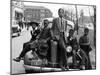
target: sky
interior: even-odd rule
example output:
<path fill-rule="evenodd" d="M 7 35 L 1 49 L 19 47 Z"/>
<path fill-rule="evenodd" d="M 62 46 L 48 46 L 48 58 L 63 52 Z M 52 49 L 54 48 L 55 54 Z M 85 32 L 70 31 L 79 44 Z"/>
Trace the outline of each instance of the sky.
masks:
<path fill-rule="evenodd" d="M 60 8 L 64 8 L 66 10 L 72 10 L 74 14 L 75 13 L 76 13 L 75 5 L 71 5 L 65 4 L 67 5 L 63 4 L 55 4 L 45 3 L 41 3 L 27 2 L 23 2 L 25 6 L 43 6 L 49 9 L 50 9 L 53 14 L 54 17 L 58 17 L 58 9 Z M 85 16 L 89 16 L 94 14 L 93 7 L 91 6 L 85 6 L 77 5 L 78 15 L 79 16 L 81 10 L 83 10 Z"/>

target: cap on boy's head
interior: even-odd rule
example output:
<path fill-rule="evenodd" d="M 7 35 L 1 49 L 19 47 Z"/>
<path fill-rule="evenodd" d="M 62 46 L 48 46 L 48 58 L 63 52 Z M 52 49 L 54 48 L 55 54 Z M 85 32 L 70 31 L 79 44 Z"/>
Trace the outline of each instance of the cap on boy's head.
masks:
<path fill-rule="evenodd" d="M 74 29 L 70 29 L 69 32 L 74 32 Z"/>
<path fill-rule="evenodd" d="M 48 19 L 43 20 L 46 21 L 48 21 Z"/>
<path fill-rule="evenodd" d="M 83 30 L 89 32 L 89 30 L 90 29 L 86 28 Z"/>
<path fill-rule="evenodd" d="M 33 24 L 37 26 L 40 24 L 36 22 L 31 22 L 29 23 L 32 27 Z"/>

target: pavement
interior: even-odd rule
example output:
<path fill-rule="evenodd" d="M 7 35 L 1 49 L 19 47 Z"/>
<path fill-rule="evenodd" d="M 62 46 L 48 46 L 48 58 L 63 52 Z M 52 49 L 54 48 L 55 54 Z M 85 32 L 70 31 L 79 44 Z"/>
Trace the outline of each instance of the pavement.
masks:
<path fill-rule="evenodd" d="M 11 72 L 12 74 L 25 73 L 25 70 L 23 65 L 23 61 L 17 62 L 13 61 L 14 58 L 18 57 L 21 52 L 23 47 L 23 43 L 24 43 L 30 40 L 31 36 L 30 34 L 30 30 L 26 31 L 28 30 L 24 30 L 20 33 L 22 34 L 18 37 L 16 37 L 12 38 L 12 51 L 11 52 L 12 56 L 11 60 L 12 64 L 11 66 L 12 70 Z"/>

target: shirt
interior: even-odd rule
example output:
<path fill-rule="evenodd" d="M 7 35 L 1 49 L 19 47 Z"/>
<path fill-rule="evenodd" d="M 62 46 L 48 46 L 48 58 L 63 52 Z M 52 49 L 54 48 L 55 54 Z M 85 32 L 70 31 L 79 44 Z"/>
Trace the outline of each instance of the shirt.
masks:
<path fill-rule="evenodd" d="M 45 28 L 41 31 L 39 39 L 46 39 L 50 37 L 51 36 L 50 32 L 50 28 Z"/>
<path fill-rule="evenodd" d="M 68 43 L 66 44 L 69 45 L 74 49 L 75 46 L 76 48 L 76 44 L 78 48 L 78 43 L 76 37 L 72 36 L 73 37 L 68 36 L 67 39 Z"/>
<path fill-rule="evenodd" d="M 80 36 L 79 42 L 81 50 L 82 49 L 87 53 L 91 51 L 92 49 L 90 45 L 89 37 L 84 35 L 81 37 Z"/>
<path fill-rule="evenodd" d="M 90 44 L 89 37 L 87 36 L 82 35 L 84 36 L 80 37 L 79 42 L 80 45 L 89 45 Z"/>
<path fill-rule="evenodd" d="M 64 32 L 65 30 L 65 23 L 64 18 L 57 18 L 59 19 L 60 31 L 60 32 Z"/>
<path fill-rule="evenodd" d="M 40 29 L 38 29 L 34 30 L 34 32 L 32 34 L 31 42 L 32 41 L 34 41 L 39 33 L 40 33 Z"/>

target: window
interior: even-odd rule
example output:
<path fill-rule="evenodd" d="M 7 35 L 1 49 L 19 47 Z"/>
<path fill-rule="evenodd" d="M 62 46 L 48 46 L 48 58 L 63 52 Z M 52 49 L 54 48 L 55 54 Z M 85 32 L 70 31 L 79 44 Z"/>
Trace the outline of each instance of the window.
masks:
<path fill-rule="evenodd" d="M 41 17 L 45 17 L 45 14 L 40 14 Z"/>
<path fill-rule="evenodd" d="M 22 19 L 23 15 L 23 14 L 16 11 L 15 12 L 15 20 L 19 20 Z"/>
<path fill-rule="evenodd" d="M 44 12 L 46 11 L 42 9 L 39 11 Z"/>

